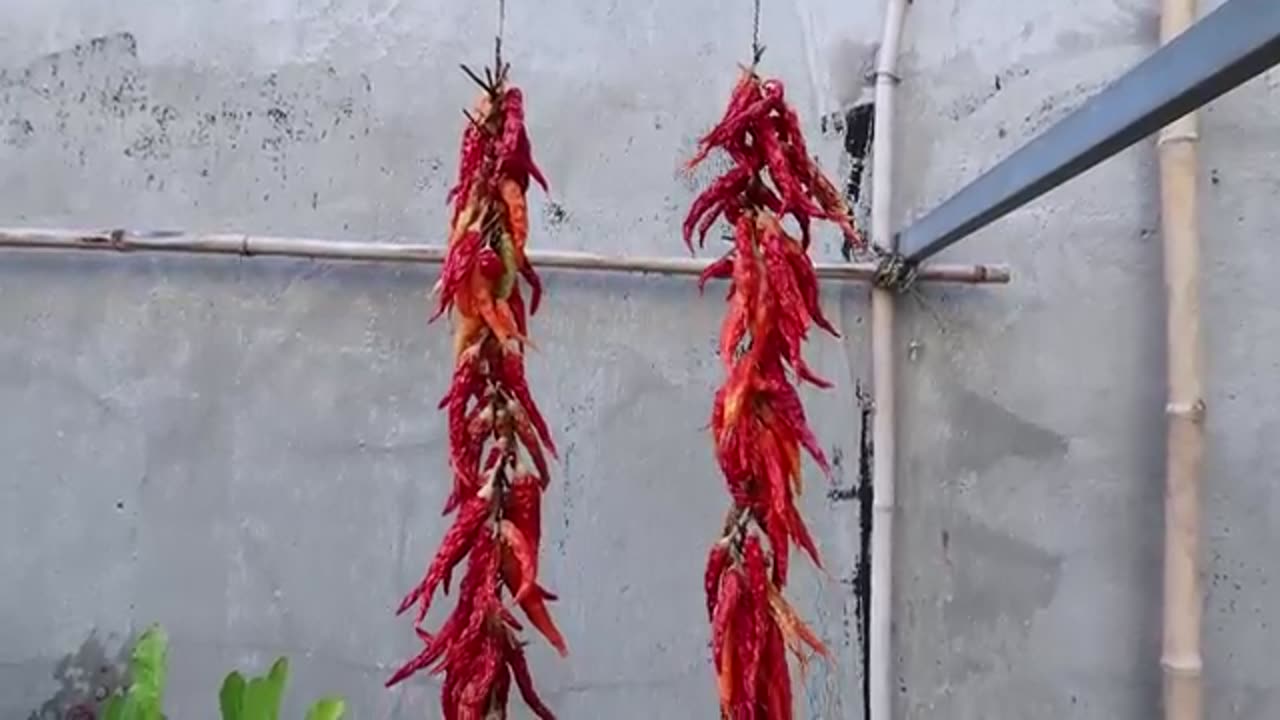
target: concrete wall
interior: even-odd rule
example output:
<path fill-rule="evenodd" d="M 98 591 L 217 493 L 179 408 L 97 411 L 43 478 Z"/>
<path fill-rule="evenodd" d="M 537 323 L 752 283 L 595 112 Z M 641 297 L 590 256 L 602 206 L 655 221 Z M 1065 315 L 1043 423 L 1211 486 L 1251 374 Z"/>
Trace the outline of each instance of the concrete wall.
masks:
<path fill-rule="evenodd" d="M 385 692 L 380 681 L 416 645 L 408 625 L 390 615 L 443 532 L 444 436 L 434 402 L 446 386 L 447 328 L 425 325 L 430 269 L 263 260 L 6 254 L 0 262 L 0 458 L 0 719 L 52 718 L 115 677 L 113 663 L 128 635 L 157 620 L 173 635 L 170 717 L 215 718 L 218 682 L 233 665 L 260 672 L 279 653 L 294 660 L 289 717 L 322 692 L 346 694 L 358 719 L 438 717 L 433 682 Z M 1146 142 L 953 249 L 950 258 L 1012 263 L 1016 283 L 1000 289 L 929 289 L 903 303 L 903 390 L 896 639 L 901 718 L 1150 718 L 1158 709 L 1163 398 L 1160 251 L 1152 146 Z M 0 16 L 0 224 L 209 229 L 356 239 L 440 238 L 467 84 L 454 65 L 485 60 L 494 16 L 489 3 L 331 0 L 191 0 L 182 3 L 3 0 Z M 719 371 L 711 344 L 723 303 L 678 279 L 552 274 L 529 373 L 564 451 L 548 506 L 545 570 L 573 654 L 562 662 L 535 642 L 534 671 L 551 704 L 564 718 L 701 718 L 715 715 L 700 586 L 701 561 L 726 504 L 702 428 Z M 508 51 L 529 97 L 531 133 L 555 197 L 533 199 L 534 244 L 611 253 L 679 254 L 678 224 L 695 188 L 675 167 L 719 109 L 751 33 L 744 3 L 510 1 Z M 1267 254 L 1280 223 L 1276 208 L 1280 75 L 1273 73 L 1210 107 L 1203 125 L 1209 409 L 1205 643 L 1210 718 L 1273 718 L 1280 714 L 1280 685 L 1270 664 L 1280 637 L 1275 446 L 1280 305 L 1270 299 Z M 1069 4 L 940 0 L 913 4 L 904 45 L 900 219 L 922 212 L 1053 121 L 1155 46 L 1156 0 L 1078 0 Z M 843 114 L 860 97 L 880 18 L 877 2 L 765 2 L 767 68 L 785 79 L 832 174 L 846 175 Z M 798 567 L 794 584 L 804 610 L 839 653 L 835 667 L 815 667 L 799 702 L 804 718 L 862 718 L 857 602 L 851 587 L 859 534 L 858 503 L 832 498 L 815 474 L 805 503 L 832 577 Z M 855 482 L 859 419 L 852 388 L 868 376 L 864 288 L 829 289 L 825 299 L 846 340 L 814 336 L 813 363 L 840 386 L 806 396 L 820 438 L 840 459 L 838 490 Z M 837 239 L 825 229 L 817 251 L 831 258 Z"/>

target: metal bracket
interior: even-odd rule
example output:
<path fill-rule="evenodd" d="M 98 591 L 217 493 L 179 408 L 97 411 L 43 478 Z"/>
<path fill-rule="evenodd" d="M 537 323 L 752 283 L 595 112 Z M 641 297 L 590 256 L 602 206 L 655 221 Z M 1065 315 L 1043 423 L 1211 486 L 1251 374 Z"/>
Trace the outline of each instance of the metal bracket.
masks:
<path fill-rule="evenodd" d="M 901 250 L 907 259 L 918 263 L 1091 168 L 1196 109 L 1280 63 L 1280 0 L 1229 0 L 1083 104 L 1080 108 L 1008 157 L 901 232 Z"/>
<path fill-rule="evenodd" d="M 918 264 L 908 259 L 900 253 L 884 251 L 877 248 L 880 259 L 871 281 L 875 287 L 889 290 L 899 294 L 904 293 L 911 289 L 918 277 Z"/>

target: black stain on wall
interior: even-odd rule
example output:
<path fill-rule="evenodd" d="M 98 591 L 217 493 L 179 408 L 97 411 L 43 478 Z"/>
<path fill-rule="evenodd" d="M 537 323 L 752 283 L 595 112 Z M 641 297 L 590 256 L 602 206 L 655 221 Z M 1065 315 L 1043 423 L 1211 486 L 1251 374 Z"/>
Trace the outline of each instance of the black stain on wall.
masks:
<path fill-rule="evenodd" d="M 52 697 L 30 713 L 27 720 L 93 720 L 98 717 L 107 698 L 125 685 L 127 646 L 123 648 L 114 656 L 110 655 L 95 632 L 89 636 L 77 651 L 62 658 L 55 666 L 53 676 L 60 688 Z"/>
<path fill-rule="evenodd" d="M 874 445 L 871 427 L 874 407 L 870 397 L 858 382 L 855 391 L 860 408 L 860 423 L 858 473 L 856 483 L 860 544 L 858 558 L 854 573 L 855 615 L 858 626 L 858 637 L 863 669 L 862 686 L 864 717 L 870 720 L 870 679 L 869 674 L 870 650 L 870 639 L 869 612 L 871 596 L 871 537 L 872 533 L 874 489 L 872 482 L 872 470 L 874 454 Z"/>
<path fill-rule="evenodd" d="M 851 488 L 834 488 L 827 494 L 830 500 L 838 502 L 856 499 L 859 534 L 859 550 L 851 582 L 854 599 L 854 617 L 857 628 L 856 632 L 863 671 L 861 678 L 864 716 L 869 720 L 870 706 L 870 680 L 868 671 L 870 659 L 870 637 L 869 612 L 871 596 L 871 539 L 873 524 L 873 512 L 874 490 L 872 480 L 872 471 L 874 455 L 874 444 L 872 432 L 874 403 L 859 381 L 854 391 L 860 408 L 859 449 L 857 476 Z"/>
<path fill-rule="evenodd" d="M 845 190 L 852 203 L 856 204 L 861 196 L 867 161 L 870 155 L 874 123 L 874 103 L 866 103 L 855 106 L 848 112 L 845 123 L 844 148 L 850 159 L 850 169 Z"/>

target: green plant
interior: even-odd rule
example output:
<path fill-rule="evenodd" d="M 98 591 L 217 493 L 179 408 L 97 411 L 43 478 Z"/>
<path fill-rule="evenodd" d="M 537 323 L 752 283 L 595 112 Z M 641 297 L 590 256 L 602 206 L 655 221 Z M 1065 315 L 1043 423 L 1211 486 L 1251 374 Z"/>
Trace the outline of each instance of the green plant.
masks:
<path fill-rule="evenodd" d="M 105 705 L 104 720 L 168 720 L 162 711 L 164 686 L 166 681 L 168 637 L 159 625 L 152 625 L 140 635 L 132 650 L 129 666 L 131 682 L 124 692 L 113 695 Z M 219 694 L 219 703 L 222 720 L 278 720 L 280 708 L 288 678 L 288 660 L 280 656 L 265 676 L 247 679 L 237 670 L 226 675 Z M 345 712 L 345 702 L 341 697 L 329 696 L 316 701 L 308 710 L 305 720 L 341 720 Z"/>
<path fill-rule="evenodd" d="M 280 706 L 288 676 L 288 660 L 281 656 L 272 666 L 266 675 L 246 680 L 239 671 L 230 672 L 224 680 L 219 695 L 219 700 L 222 720 L 278 720 Z M 340 720 L 345 712 L 345 703 L 342 698 L 331 696 L 319 700 L 311 706 L 306 715 L 306 720 Z"/>
<path fill-rule="evenodd" d="M 166 678 L 168 637 L 160 626 L 154 624 L 140 635 L 132 651 L 129 664 L 131 681 L 124 693 L 112 696 L 105 707 L 104 720 L 167 720 L 162 711 L 163 695 Z"/>

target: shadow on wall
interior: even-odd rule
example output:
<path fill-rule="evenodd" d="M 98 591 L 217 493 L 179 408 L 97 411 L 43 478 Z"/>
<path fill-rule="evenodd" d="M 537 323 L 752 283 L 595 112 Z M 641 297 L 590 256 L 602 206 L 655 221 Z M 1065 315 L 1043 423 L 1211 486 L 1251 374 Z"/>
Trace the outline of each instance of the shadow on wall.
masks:
<path fill-rule="evenodd" d="M 112 656 L 94 630 L 76 652 L 64 656 L 55 666 L 53 677 L 58 681 L 59 689 L 51 698 L 29 714 L 27 720 L 96 720 L 105 704 L 105 700 L 124 685 L 128 649 L 125 645 Z"/>

